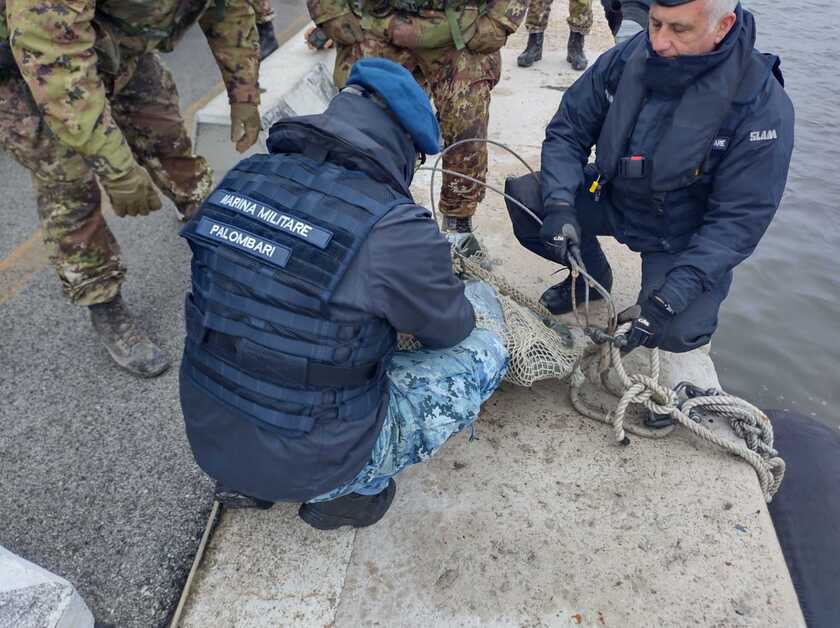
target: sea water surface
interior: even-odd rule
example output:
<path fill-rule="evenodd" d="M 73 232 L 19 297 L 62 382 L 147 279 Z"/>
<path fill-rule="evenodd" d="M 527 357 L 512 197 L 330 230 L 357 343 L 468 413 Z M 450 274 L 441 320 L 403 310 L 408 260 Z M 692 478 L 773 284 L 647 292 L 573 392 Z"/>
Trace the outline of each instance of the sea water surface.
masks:
<path fill-rule="evenodd" d="M 787 89 L 796 110 L 796 143 L 785 197 L 773 223 L 753 256 L 736 270 L 732 291 L 721 311 L 719 329 L 712 341 L 712 354 L 724 388 L 765 408 L 783 409 L 818 418 L 840 429 L 840 3 L 827 0 L 809 0 L 793 3 L 768 0 L 747 0 L 742 4 L 757 16 L 759 49 L 780 55 Z"/>

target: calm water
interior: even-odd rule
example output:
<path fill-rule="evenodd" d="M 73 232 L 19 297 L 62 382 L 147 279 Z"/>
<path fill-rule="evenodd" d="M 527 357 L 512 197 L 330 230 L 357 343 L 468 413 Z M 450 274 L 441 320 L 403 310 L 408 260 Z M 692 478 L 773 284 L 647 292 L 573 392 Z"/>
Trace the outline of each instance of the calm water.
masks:
<path fill-rule="evenodd" d="M 780 55 L 787 88 L 796 109 L 796 144 L 786 194 L 776 218 L 752 258 L 736 270 L 734 287 L 722 310 L 719 329 L 712 342 L 712 353 L 724 387 L 764 407 L 785 409 L 821 419 L 840 428 L 840 216 L 840 38 L 840 4 L 827 0 L 815 0 L 793 3 L 772 0 L 747 0 L 743 4 L 757 16 L 760 50 Z"/>

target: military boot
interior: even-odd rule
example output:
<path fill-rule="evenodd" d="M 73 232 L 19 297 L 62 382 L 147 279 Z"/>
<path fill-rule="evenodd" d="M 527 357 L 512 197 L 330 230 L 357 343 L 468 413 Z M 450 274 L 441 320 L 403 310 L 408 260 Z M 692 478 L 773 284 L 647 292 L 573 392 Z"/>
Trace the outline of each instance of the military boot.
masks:
<path fill-rule="evenodd" d="M 260 59 L 263 60 L 278 49 L 279 45 L 274 31 L 273 22 L 269 21 L 257 25 L 260 44 Z"/>
<path fill-rule="evenodd" d="M 309 503 L 302 504 L 299 510 L 299 517 L 313 527 L 322 530 L 331 530 L 346 526 L 357 528 L 373 525 L 383 517 L 389 508 L 394 498 L 396 490 L 396 482 L 391 478 L 386 488 L 378 494 L 369 496 L 356 493 L 351 493 L 330 501 Z"/>
<path fill-rule="evenodd" d="M 520 67 L 530 67 L 536 62 L 541 60 L 542 56 L 544 33 L 530 33 L 528 39 L 526 49 L 517 57 L 517 62 Z"/>
<path fill-rule="evenodd" d="M 575 32 L 570 32 L 567 49 L 567 60 L 576 71 L 581 71 L 587 68 L 588 61 L 584 53 L 584 45 L 585 39 L 583 34 Z"/>
<path fill-rule="evenodd" d="M 444 216 L 443 232 L 444 236 L 455 250 L 464 257 L 471 257 L 482 253 L 481 247 L 472 230 L 471 218 L 460 218 L 449 216 Z"/>
<path fill-rule="evenodd" d="M 120 366 L 136 375 L 149 378 L 157 376 L 170 367 L 170 360 L 138 327 L 118 294 L 114 299 L 108 302 L 89 306 L 92 325 L 113 360 Z"/>

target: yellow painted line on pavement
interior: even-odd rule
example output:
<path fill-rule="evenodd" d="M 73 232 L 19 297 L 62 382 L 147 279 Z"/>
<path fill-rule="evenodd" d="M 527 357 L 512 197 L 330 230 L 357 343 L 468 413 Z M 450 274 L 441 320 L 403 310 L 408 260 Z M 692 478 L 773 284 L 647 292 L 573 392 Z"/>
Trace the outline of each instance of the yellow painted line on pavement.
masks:
<path fill-rule="evenodd" d="M 42 239 L 43 231 L 39 228 L 24 242 L 13 249 L 10 254 L 0 260 L 0 304 L 10 299 L 29 282 L 33 275 L 49 266 L 49 258 Z M 203 96 L 186 107 L 182 113 L 186 127 L 193 141 L 195 128 L 194 120 L 198 111 L 224 90 L 224 84 L 220 81 Z M 278 42 L 282 45 L 303 28 L 311 19 L 305 14 L 295 19 L 282 32 L 277 34 Z M 107 198 L 103 196 L 103 212 L 108 207 Z"/>
<path fill-rule="evenodd" d="M 42 230 L 38 228 L 29 239 L 17 247 L 4 259 L 0 261 L 0 305 L 8 300 L 29 282 L 32 276 L 44 268 L 49 264 L 48 254 L 42 240 Z"/>

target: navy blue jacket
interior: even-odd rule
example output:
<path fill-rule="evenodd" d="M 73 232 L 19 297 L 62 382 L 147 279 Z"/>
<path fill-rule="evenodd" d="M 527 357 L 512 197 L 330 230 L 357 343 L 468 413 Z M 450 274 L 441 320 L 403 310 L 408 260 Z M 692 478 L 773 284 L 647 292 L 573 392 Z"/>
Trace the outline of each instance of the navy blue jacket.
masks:
<path fill-rule="evenodd" d="M 784 90 L 777 57 L 755 51 L 755 23 L 751 14 L 737 7 L 738 20 L 717 50 L 707 55 L 666 60 L 652 52 L 646 31 L 603 54 L 593 66 L 565 93 L 559 109 L 547 129 L 542 151 L 542 179 L 545 205 L 573 204 L 584 182 L 584 167 L 595 144 L 604 195 L 615 209 L 618 219 L 617 238 L 638 252 L 663 251 L 675 254 L 674 268 L 659 292 L 680 312 L 703 290 L 712 286 L 752 253 L 776 212 L 785 187 L 794 140 L 794 109 Z M 617 175 L 617 160 L 632 155 L 645 155 L 650 171 L 645 179 L 627 179 Z"/>
<path fill-rule="evenodd" d="M 396 332 L 411 333 L 430 348 L 446 348 L 463 340 L 474 329 L 474 312 L 452 268 L 450 249 L 428 210 L 413 203 L 409 188 L 417 155 L 410 137 L 390 114 L 368 97 L 344 92 L 335 97 L 324 114 L 285 119 L 272 126 L 268 144 L 271 155 L 253 155 L 231 170 L 183 232 L 193 250 L 192 289 L 186 304 L 187 337 L 179 384 L 186 428 L 196 461 L 208 474 L 230 488 L 269 501 L 306 501 L 351 481 L 367 463 L 389 409 L 388 365 L 397 343 Z"/>

